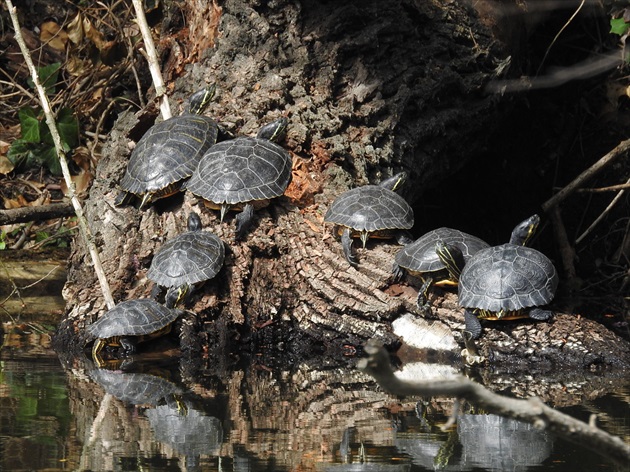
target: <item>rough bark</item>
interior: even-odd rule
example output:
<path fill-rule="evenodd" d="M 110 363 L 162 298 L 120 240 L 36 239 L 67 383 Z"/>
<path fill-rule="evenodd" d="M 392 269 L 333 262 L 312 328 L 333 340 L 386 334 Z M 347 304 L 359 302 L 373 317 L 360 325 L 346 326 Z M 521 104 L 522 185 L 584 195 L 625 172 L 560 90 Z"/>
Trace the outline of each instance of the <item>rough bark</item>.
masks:
<path fill-rule="evenodd" d="M 359 250 L 360 266 L 355 270 L 342 258 L 340 245 L 323 225 L 324 211 L 336 195 L 350 187 L 374 182 L 403 168 L 411 173 L 411 182 L 404 194 L 412 203 L 429 187 L 479 153 L 486 146 L 484 137 L 498 120 L 497 100 L 480 92 L 505 55 L 483 17 L 463 2 L 287 2 L 282 0 L 261 4 L 234 0 L 207 7 L 200 16 L 189 15 L 191 28 L 215 35 L 198 63 L 188 67 L 185 76 L 176 82 L 176 99 L 209 82 L 216 82 L 220 92 L 210 112 L 229 132 L 252 135 L 261 124 L 284 114 L 291 122 L 284 145 L 294 156 L 294 179 L 285 196 L 257 212 L 254 227 L 245 241 L 235 242 L 233 218 L 220 225 L 217 214 L 205 209 L 189 194 L 162 201 L 145 211 L 114 207 L 115 194 L 129 155 L 129 140 L 137 141 L 149 124 L 145 114 L 122 113 L 109 136 L 86 207 L 116 301 L 148 295 L 152 286 L 144 274 L 156 249 L 167 239 L 183 231 L 189 210 L 201 212 L 203 224 L 230 245 L 223 271 L 194 297 L 183 347 L 206 345 L 221 351 L 230 345 L 249 342 L 302 344 L 306 337 L 344 354 L 345 345 L 356 345 L 373 336 L 391 347 L 399 343 L 390 323 L 405 311 L 414 310 L 413 297 L 392 283 L 390 271 L 395 245 L 369 241 L 367 250 Z M 75 245 L 65 294 L 69 311 L 57 334 L 58 344 L 66 351 L 81 344 L 76 342 L 77 332 L 106 310 L 83 247 Z"/>

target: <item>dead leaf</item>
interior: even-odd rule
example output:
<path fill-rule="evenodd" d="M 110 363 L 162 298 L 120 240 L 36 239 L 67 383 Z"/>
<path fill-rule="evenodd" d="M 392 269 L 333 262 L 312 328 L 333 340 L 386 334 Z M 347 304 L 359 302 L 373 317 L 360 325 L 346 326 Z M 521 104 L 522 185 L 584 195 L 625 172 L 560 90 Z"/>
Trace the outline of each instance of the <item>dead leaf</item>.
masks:
<path fill-rule="evenodd" d="M 63 51 L 65 49 L 68 39 L 68 35 L 55 21 L 46 21 L 40 27 L 40 39 L 43 43 L 47 43 L 52 48 Z"/>
<path fill-rule="evenodd" d="M 80 58 L 76 56 L 69 56 L 66 65 L 66 70 L 72 75 L 76 77 L 84 75 L 85 73 L 91 65 L 90 61 Z"/>
<path fill-rule="evenodd" d="M 92 41 L 99 51 L 103 51 L 102 50 L 106 42 L 102 33 L 95 28 L 92 24 L 89 19 L 83 19 L 83 25 L 85 36 L 91 41 Z"/>
<path fill-rule="evenodd" d="M 69 39 L 76 45 L 80 44 L 83 40 L 84 36 L 83 23 L 83 18 L 80 11 L 73 20 L 71 20 L 66 29 L 68 34 Z"/>
<path fill-rule="evenodd" d="M 88 150 L 85 146 L 81 146 L 76 148 L 72 154 L 72 159 L 76 165 L 84 171 L 88 171 L 91 166 L 91 162 L 90 155 Z"/>
<path fill-rule="evenodd" d="M 91 172 L 82 170 L 78 175 L 71 176 L 71 179 L 74 184 L 76 194 L 80 195 L 86 191 L 89 187 L 93 178 Z M 60 188 L 64 195 L 68 196 L 68 189 L 64 179 L 60 183 Z"/>
<path fill-rule="evenodd" d="M 7 155 L 0 155 L 0 174 L 7 174 L 11 172 L 14 168 L 14 164 L 5 156 Z"/>

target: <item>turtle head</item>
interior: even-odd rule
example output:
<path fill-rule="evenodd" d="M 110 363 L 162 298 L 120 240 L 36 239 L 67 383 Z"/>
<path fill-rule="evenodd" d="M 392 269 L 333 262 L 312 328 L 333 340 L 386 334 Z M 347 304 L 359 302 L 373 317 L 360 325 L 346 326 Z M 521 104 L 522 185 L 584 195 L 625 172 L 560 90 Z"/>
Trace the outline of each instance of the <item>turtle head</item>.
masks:
<path fill-rule="evenodd" d="M 258 131 L 257 136 L 260 139 L 266 139 L 273 142 L 277 142 L 285 135 L 288 124 L 288 120 L 286 117 L 282 117 L 264 126 Z"/>
<path fill-rule="evenodd" d="M 197 231 L 202 229 L 202 225 L 201 220 L 198 214 L 194 212 L 191 212 L 188 217 L 187 226 L 188 231 Z"/>
<path fill-rule="evenodd" d="M 540 217 L 536 214 L 535 214 L 520 223 L 513 229 L 509 243 L 511 244 L 523 246 L 527 245 L 539 226 L 540 221 Z"/>
<path fill-rule="evenodd" d="M 178 287 L 170 287 L 167 292 L 165 296 L 165 301 L 164 303 L 167 308 L 173 308 L 184 302 L 186 298 L 190 291 L 190 287 L 187 283 L 183 285 Z"/>
<path fill-rule="evenodd" d="M 203 111 L 212 100 L 216 92 L 216 84 L 211 84 L 211 85 L 194 93 L 190 98 L 187 112 L 191 114 L 201 114 Z"/>
<path fill-rule="evenodd" d="M 225 202 L 221 204 L 220 211 L 220 220 L 222 223 L 226 214 L 229 209 L 230 205 L 227 203 Z"/>
<path fill-rule="evenodd" d="M 404 171 L 380 182 L 380 186 L 388 189 L 394 191 L 398 191 L 403 185 L 406 181 L 408 177 L 408 173 Z"/>
<path fill-rule="evenodd" d="M 153 199 L 153 194 L 150 192 L 148 192 L 143 195 L 139 208 L 141 210 L 143 209 L 151 203 L 152 203 Z"/>
<path fill-rule="evenodd" d="M 435 245 L 436 254 L 437 254 L 441 262 L 445 265 L 450 277 L 454 281 L 458 281 L 465 263 L 464 257 L 462 251 L 458 246 L 450 244 L 445 244 L 442 240 L 438 240 Z"/>
<path fill-rule="evenodd" d="M 362 243 L 363 248 L 365 248 L 367 241 L 369 237 L 369 232 L 365 230 L 360 233 L 360 239 Z"/>

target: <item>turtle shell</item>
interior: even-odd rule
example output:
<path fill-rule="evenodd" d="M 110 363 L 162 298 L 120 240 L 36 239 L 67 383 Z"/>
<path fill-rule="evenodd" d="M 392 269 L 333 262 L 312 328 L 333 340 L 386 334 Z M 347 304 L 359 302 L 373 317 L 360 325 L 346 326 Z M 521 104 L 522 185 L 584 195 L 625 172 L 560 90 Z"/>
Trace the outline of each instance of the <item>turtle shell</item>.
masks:
<path fill-rule="evenodd" d="M 118 336 L 143 336 L 156 332 L 174 322 L 183 311 L 168 308 L 151 299 L 134 299 L 121 302 L 102 316 L 87 328 L 88 342 L 93 339 L 105 339 Z"/>
<path fill-rule="evenodd" d="M 483 310 L 492 313 L 505 313 L 517 311 L 525 308 L 544 305 L 552 301 L 558 284 L 558 275 L 551 261 L 542 253 L 532 248 L 510 244 L 505 244 L 480 250 L 466 264 L 461 274 L 459 282 L 459 305 L 466 308 Z"/>
<path fill-rule="evenodd" d="M 488 248 L 489 244 L 477 237 L 455 229 L 445 227 L 441 227 L 425 234 L 412 243 L 405 246 L 398 252 L 395 258 L 396 264 L 401 267 L 414 272 L 422 273 L 435 272 L 445 269 L 445 266 L 436 253 L 436 242 L 441 241 L 448 245 L 453 245 L 460 249 L 466 262 L 476 253 L 482 249 Z"/>
<path fill-rule="evenodd" d="M 164 287 L 179 287 L 185 284 L 192 285 L 211 279 L 219 272 L 223 265 L 225 254 L 224 244 L 219 237 L 209 232 L 200 230 L 183 233 L 167 241 L 155 255 L 147 274 L 149 279 Z"/>
<path fill-rule="evenodd" d="M 291 179 L 292 160 L 288 152 L 277 144 L 265 139 L 250 137 L 240 137 L 215 144 L 203 157 L 191 178 L 186 184 L 186 188 L 193 194 L 217 205 L 226 204 L 233 205 L 278 197 L 283 194 Z"/>
<path fill-rule="evenodd" d="M 378 185 L 367 185 L 349 190 L 337 197 L 325 214 L 324 221 L 347 227 L 360 232 L 373 232 L 397 229 L 410 229 L 414 223 L 413 210 L 403 197 L 393 191 Z"/>
<path fill-rule="evenodd" d="M 205 152 L 217 141 L 218 127 L 215 121 L 209 117 L 187 114 L 171 118 L 156 124 L 140 139 L 132 153 L 125 173 L 120 184 L 124 191 L 138 195 L 143 195 L 147 193 L 158 193 L 191 176 Z"/>

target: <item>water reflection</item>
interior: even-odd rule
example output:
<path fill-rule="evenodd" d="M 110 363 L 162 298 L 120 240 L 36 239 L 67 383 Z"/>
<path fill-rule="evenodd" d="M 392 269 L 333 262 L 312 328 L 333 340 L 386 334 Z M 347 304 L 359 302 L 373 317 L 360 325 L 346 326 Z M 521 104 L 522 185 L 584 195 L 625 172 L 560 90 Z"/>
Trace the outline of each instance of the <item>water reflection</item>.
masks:
<path fill-rule="evenodd" d="M 312 471 L 420 471 L 432 470 L 461 471 L 535 470 L 562 471 L 585 470 L 614 471 L 614 467 L 583 449 L 555 440 L 527 425 L 493 415 L 463 414 L 457 426 L 445 432 L 439 427 L 446 422 L 454 403 L 449 399 L 401 399 L 384 394 L 369 378 L 350 368 L 333 365 L 296 365 L 281 371 L 254 365 L 219 372 L 213 365 L 191 375 L 178 361 L 172 365 L 163 362 L 164 353 L 154 353 L 111 369 L 97 369 L 87 360 L 71 360 L 63 371 L 52 354 L 45 357 L 40 345 L 37 358 L 28 358 L 11 348 L 0 351 L 0 422 L 1 446 L 0 470 L 107 470 Z M 630 392 L 616 386 L 619 393 L 589 401 L 589 411 L 575 404 L 569 413 L 585 419 L 592 410 L 607 416 L 606 429 L 625 438 L 630 436 L 628 400 Z M 410 368 L 400 372 L 409 376 Z"/>
<path fill-rule="evenodd" d="M 468 471 L 477 468 L 489 471 L 505 471 L 522 472 L 539 466 L 552 454 L 553 440 L 551 435 L 543 431 L 536 430 L 532 425 L 490 414 L 463 414 L 458 417 L 457 427 L 443 433 L 407 433 L 397 438 L 396 443 L 397 448 L 411 456 L 414 463 L 429 468 L 438 468 L 445 471 Z"/>

